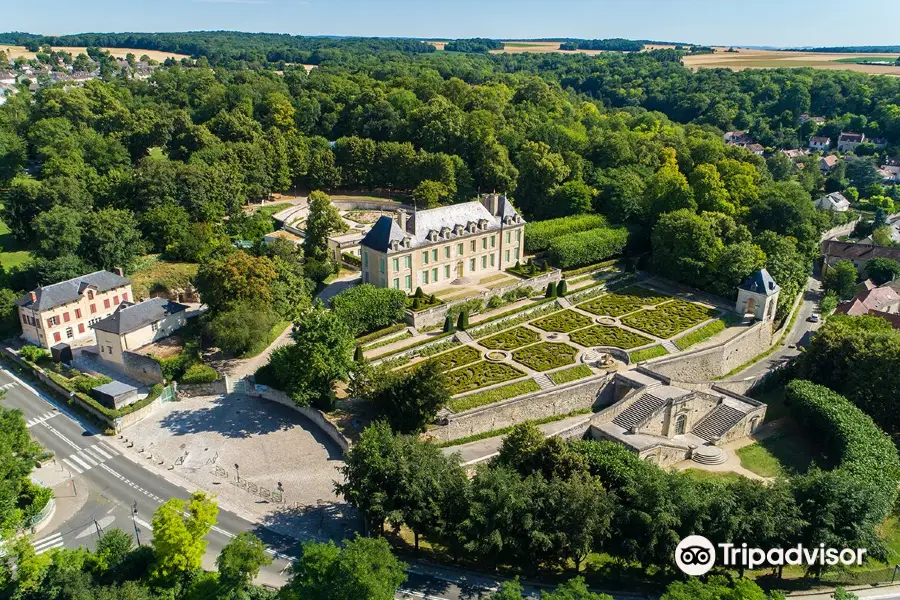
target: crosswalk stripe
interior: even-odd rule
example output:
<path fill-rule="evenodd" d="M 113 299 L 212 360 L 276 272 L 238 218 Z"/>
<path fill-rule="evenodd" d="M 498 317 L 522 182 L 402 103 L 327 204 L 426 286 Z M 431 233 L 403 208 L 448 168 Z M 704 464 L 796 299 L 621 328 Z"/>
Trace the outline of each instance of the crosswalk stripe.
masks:
<path fill-rule="evenodd" d="M 50 550 L 64 546 L 64 542 L 61 538 L 57 542 L 51 545 L 35 551 L 36 554 L 39 555 L 44 553 Z"/>
<path fill-rule="evenodd" d="M 88 470 L 90 469 L 92 465 L 87 464 L 85 461 L 78 457 L 78 455 L 74 454 L 67 457 L 70 459 L 77 462 L 78 463 L 82 466 L 84 470 Z"/>
<path fill-rule="evenodd" d="M 76 472 L 77 474 L 81 474 L 82 473 L 82 469 L 76 466 L 71 462 L 67 459 L 65 458 L 61 460 L 64 463 L 72 470 Z"/>
<path fill-rule="evenodd" d="M 78 456 L 89 463 L 91 467 L 92 466 L 96 466 L 100 461 L 95 460 L 92 456 L 83 449 L 77 453 Z"/>
<path fill-rule="evenodd" d="M 105 451 L 110 454 L 110 455 L 115 456 L 119 455 L 120 453 L 109 445 L 101 442 L 96 445 L 100 447 Z"/>
<path fill-rule="evenodd" d="M 99 455 L 99 453 L 95 454 L 94 450 L 90 448 L 85 448 L 82 452 L 83 455 L 94 462 L 99 463 L 104 461 L 105 459 Z"/>
<path fill-rule="evenodd" d="M 100 444 L 97 444 L 88 449 L 106 459 L 112 458 L 113 457 L 104 451 Z"/>

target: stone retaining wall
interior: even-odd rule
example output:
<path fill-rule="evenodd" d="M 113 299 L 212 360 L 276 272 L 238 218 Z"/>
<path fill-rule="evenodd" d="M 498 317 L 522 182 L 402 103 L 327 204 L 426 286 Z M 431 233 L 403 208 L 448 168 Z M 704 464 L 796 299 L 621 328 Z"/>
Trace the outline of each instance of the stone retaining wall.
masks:
<path fill-rule="evenodd" d="M 774 338 L 772 322 L 759 322 L 749 327 L 746 331 L 719 345 L 694 351 L 689 351 L 648 361 L 643 365 L 655 372 L 683 382 L 700 382 L 717 378 L 726 374 L 764 352 L 771 346 Z"/>
<path fill-rule="evenodd" d="M 608 384 L 612 379 L 612 375 L 606 375 L 559 386 L 452 415 L 447 418 L 447 424 L 430 431 L 425 435 L 440 443 L 505 428 L 525 421 L 563 415 L 576 411 L 611 403 L 614 399 Z"/>
<path fill-rule="evenodd" d="M 162 373 L 160 364 L 154 358 L 129 351 L 123 351 L 122 356 L 124 364 L 124 372 L 130 377 L 137 380 L 151 385 L 164 382 L 164 378 Z M 98 358 L 103 358 L 98 354 Z"/>
<path fill-rule="evenodd" d="M 229 377 L 226 375 L 220 379 L 212 383 L 194 384 L 177 384 L 176 391 L 178 397 L 189 397 L 204 396 L 223 395 L 229 393 L 234 390 Z"/>
<path fill-rule="evenodd" d="M 351 443 L 337 428 L 334 424 L 327 420 L 322 412 L 314 408 L 297 406 L 286 393 L 264 386 L 256 386 L 246 394 L 282 404 L 296 411 L 311 421 L 337 445 L 344 453 L 349 450 Z"/>
<path fill-rule="evenodd" d="M 547 284 L 551 282 L 555 283 L 562 278 L 562 272 L 558 269 L 553 269 L 549 271 L 524 280 L 519 280 L 512 284 L 488 290 L 466 298 L 452 301 L 444 304 L 420 311 L 407 310 L 405 319 L 408 324 L 418 329 L 422 329 L 443 324 L 445 317 L 450 308 L 473 300 L 481 300 L 486 303 L 492 298 L 525 287 L 530 287 L 539 290 L 546 288 Z"/>

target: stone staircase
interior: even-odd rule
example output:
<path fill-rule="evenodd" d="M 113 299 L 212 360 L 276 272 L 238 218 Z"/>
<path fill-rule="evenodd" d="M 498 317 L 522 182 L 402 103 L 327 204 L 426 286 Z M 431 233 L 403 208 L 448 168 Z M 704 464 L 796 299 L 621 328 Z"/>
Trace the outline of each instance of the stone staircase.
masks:
<path fill-rule="evenodd" d="M 561 297 L 557 298 L 557 303 L 558 303 L 560 307 L 565 308 L 570 308 L 574 305 L 566 298 L 564 297 Z"/>
<path fill-rule="evenodd" d="M 746 416 L 743 412 L 724 404 L 719 404 L 698 425 L 694 427 L 691 433 L 699 437 L 708 441 L 713 441 L 718 439 L 742 419 Z"/>
<path fill-rule="evenodd" d="M 674 342 L 670 340 L 664 340 L 661 344 L 671 355 L 680 351 L 680 350 Z"/>
<path fill-rule="evenodd" d="M 666 400 L 658 398 L 649 393 L 645 393 L 625 410 L 613 419 L 613 423 L 627 430 L 630 430 L 643 421 L 665 404 Z"/>
<path fill-rule="evenodd" d="M 725 463 L 728 457 L 727 453 L 720 448 L 713 446 L 701 446 L 694 450 L 691 457 L 694 462 L 705 465 L 719 465 Z"/>
<path fill-rule="evenodd" d="M 543 373 L 538 373 L 532 378 L 539 386 L 542 390 L 547 388 L 553 387 L 553 383 L 547 375 Z"/>
<path fill-rule="evenodd" d="M 455 339 L 463 344 L 468 344 L 474 342 L 473 338 L 468 332 L 464 331 L 457 331 L 455 335 Z"/>

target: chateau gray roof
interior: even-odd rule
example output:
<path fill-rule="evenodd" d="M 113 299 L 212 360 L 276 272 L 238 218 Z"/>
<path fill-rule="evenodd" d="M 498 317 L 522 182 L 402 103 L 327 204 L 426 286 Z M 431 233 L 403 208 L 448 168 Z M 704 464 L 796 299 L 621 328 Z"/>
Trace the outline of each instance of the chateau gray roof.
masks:
<path fill-rule="evenodd" d="M 361 245 L 383 252 L 400 251 L 426 246 L 439 242 L 502 229 L 505 219 L 518 217 L 517 211 L 506 197 L 500 197 L 497 215 L 492 214 L 479 200 L 419 211 L 409 216 L 405 232 L 398 223 L 388 216 L 382 216 L 362 240 Z M 479 227 L 472 233 L 468 228 L 471 223 L 477 226 L 483 222 L 487 224 L 485 229 Z M 439 235 L 437 240 L 431 241 L 428 237 L 432 231 Z M 391 244 L 394 240 L 400 245 L 396 250 L 392 249 Z M 465 228 L 461 233 L 455 232 L 458 226 Z M 409 247 L 403 245 L 404 239 L 408 239 Z M 515 225 L 525 224 L 520 218 Z M 447 232 L 448 236 L 444 237 L 441 232 Z"/>
<path fill-rule="evenodd" d="M 780 288 L 765 268 L 757 271 L 746 278 L 739 288 L 757 293 L 763 294 L 767 296 L 772 295 L 778 292 Z"/>
<path fill-rule="evenodd" d="M 120 335 L 129 333 L 140 329 L 174 314 L 187 310 L 188 306 L 163 298 L 154 298 L 137 304 L 129 303 L 122 303 L 113 314 L 99 321 L 90 327 L 94 329 Z"/>
<path fill-rule="evenodd" d="M 31 298 L 31 292 L 25 294 L 16 301 L 16 305 L 38 311 L 45 311 L 77 301 L 87 287 L 93 287 L 99 292 L 103 292 L 128 285 L 132 282 L 128 279 L 108 271 L 102 270 L 48 286 L 38 287 L 33 293 L 37 296 L 34 302 Z"/>

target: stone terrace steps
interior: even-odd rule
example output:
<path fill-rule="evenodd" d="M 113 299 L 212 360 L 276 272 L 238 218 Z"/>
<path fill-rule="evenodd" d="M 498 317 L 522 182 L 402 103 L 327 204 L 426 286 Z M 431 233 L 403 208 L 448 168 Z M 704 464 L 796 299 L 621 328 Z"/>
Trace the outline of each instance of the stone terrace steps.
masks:
<path fill-rule="evenodd" d="M 742 419 L 744 418 L 745 414 L 738 410 L 724 404 L 720 404 L 709 413 L 691 432 L 698 437 L 710 441 L 717 440 Z"/>
<path fill-rule="evenodd" d="M 532 378 L 539 386 L 542 390 L 547 388 L 553 387 L 553 383 L 547 375 L 543 373 L 538 373 Z"/>
<path fill-rule="evenodd" d="M 692 460 L 697 463 L 705 465 L 718 465 L 723 464 L 728 460 L 728 455 L 720 448 L 713 446 L 703 446 L 696 449 L 692 455 Z"/>
<path fill-rule="evenodd" d="M 640 423 L 665 404 L 666 400 L 657 397 L 649 393 L 644 393 L 641 397 L 625 410 L 613 419 L 613 423 L 628 430 Z"/>
<path fill-rule="evenodd" d="M 670 340 L 664 340 L 661 345 L 671 354 L 679 352 L 680 350 L 674 342 Z"/>

